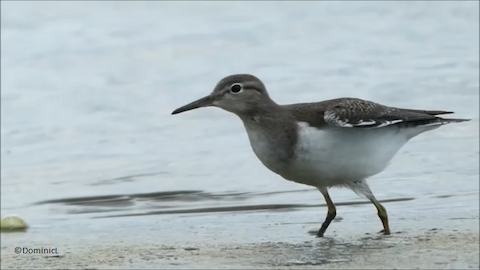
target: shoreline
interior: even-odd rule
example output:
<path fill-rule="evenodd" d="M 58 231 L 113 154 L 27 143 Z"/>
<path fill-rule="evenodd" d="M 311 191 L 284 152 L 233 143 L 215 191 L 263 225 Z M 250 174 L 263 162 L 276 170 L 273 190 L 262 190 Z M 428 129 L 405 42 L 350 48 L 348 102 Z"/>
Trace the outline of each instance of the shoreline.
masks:
<path fill-rule="evenodd" d="M 32 221 L 28 232 L 1 233 L 1 269 L 35 269 L 196 269 L 387 269 L 479 269 L 479 234 L 478 195 L 472 194 L 467 196 L 405 201 L 386 205 L 391 214 L 390 223 L 393 234 L 386 236 L 377 233 L 381 228 L 378 218 L 370 205 L 362 204 L 343 206 L 324 238 L 316 238 L 310 234 L 320 227 L 324 207 L 299 209 L 295 211 L 263 211 L 215 213 L 203 213 L 184 215 L 169 215 L 137 216 L 101 219 L 83 216 L 73 216 L 57 220 Z M 15 247 L 40 248 L 58 248 L 59 254 L 14 254 Z"/>
<path fill-rule="evenodd" d="M 470 230 L 462 231 L 448 231 L 432 229 L 424 233 L 400 233 L 385 237 L 380 235 L 343 237 L 328 237 L 321 239 L 315 238 L 299 243 L 273 242 L 217 244 L 213 243 L 177 244 L 136 243 L 119 241 L 99 244 L 95 241 L 84 242 L 80 245 L 67 245 L 63 254 L 41 255 L 15 254 L 7 248 L 10 244 L 2 245 L 1 264 L 2 269 L 19 269 L 23 268 L 38 269 L 108 269 L 145 269 L 160 268 L 164 269 L 207 268 L 215 269 L 222 268 L 251 269 L 257 268 L 268 269 L 343 269 L 347 268 L 366 269 L 394 269 L 398 268 L 423 269 L 479 269 L 479 233 Z M 35 240 L 28 246 L 48 246 L 47 241 Z"/>

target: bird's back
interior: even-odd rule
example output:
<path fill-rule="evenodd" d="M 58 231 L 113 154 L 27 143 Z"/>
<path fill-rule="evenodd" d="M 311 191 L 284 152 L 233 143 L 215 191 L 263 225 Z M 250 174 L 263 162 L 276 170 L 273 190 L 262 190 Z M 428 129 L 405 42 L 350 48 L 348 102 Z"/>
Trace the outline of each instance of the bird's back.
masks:
<path fill-rule="evenodd" d="M 298 121 L 307 123 L 311 126 L 319 128 L 329 128 L 333 127 L 352 128 L 379 128 L 393 125 L 397 125 L 401 127 L 416 127 L 437 125 L 441 125 L 453 122 L 461 122 L 470 120 L 468 119 L 451 119 L 439 117 L 438 115 L 452 114 L 452 111 L 407 109 L 403 108 L 392 107 L 366 100 L 355 98 L 338 98 L 312 103 L 304 103 L 280 105 L 285 109 L 292 113 Z"/>

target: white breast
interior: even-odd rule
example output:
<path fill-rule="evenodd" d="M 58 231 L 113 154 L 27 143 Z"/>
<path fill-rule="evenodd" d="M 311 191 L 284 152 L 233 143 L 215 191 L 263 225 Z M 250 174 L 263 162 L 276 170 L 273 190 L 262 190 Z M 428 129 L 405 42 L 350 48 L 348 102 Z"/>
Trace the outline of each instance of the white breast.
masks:
<path fill-rule="evenodd" d="M 306 123 L 300 123 L 298 142 L 296 150 L 297 160 L 295 164 L 292 168 L 292 174 L 297 176 L 293 181 L 316 186 L 329 186 L 342 185 L 346 182 L 363 179 L 381 172 L 388 164 L 402 146 L 408 141 L 408 137 L 403 132 L 399 132 L 398 128 L 365 129 L 341 128 L 325 130 L 321 130 L 311 127 Z"/>
<path fill-rule="evenodd" d="M 272 130 L 259 126 L 252 127 L 246 126 L 251 146 L 254 152 L 259 159 L 267 168 L 288 180 L 317 187 L 341 186 L 355 180 L 363 180 L 380 172 L 385 169 L 390 161 L 409 139 L 423 132 L 434 128 L 414 128 L 400 129 L 395 126 L 373 129 L 340 128 L 321 130 L 310 126 L 306 123 L 300 122 L 298 129 L 298 136 L 293 155 L 284 145 L 288 140 L 281 137 L 283 132 L 277 131 L 272 136 Z"/>

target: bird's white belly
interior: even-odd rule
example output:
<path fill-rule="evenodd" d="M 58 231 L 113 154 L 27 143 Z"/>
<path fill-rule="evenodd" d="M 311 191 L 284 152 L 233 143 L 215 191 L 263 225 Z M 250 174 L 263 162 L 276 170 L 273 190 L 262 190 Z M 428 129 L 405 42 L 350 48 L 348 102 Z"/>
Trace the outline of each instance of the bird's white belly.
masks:
<path fill-rule="evenodd" d="M 361 180 L 378 173 L 385 169 L 390 161 L 398 151 L 408 140 L 408 136 L 396 127 L 376 129 L 357 129 L 345 128 L 325 130 L 321 130 L 311 127 L 304 123 L 300 124 L 298 141 L 296 149 L 296 160 L 291 164 L 287 173 L 283 175 L 286 179 L 305 184 L 316 186 L 332 186 L 343 185 L 351 181 L 357 180 Z"/>

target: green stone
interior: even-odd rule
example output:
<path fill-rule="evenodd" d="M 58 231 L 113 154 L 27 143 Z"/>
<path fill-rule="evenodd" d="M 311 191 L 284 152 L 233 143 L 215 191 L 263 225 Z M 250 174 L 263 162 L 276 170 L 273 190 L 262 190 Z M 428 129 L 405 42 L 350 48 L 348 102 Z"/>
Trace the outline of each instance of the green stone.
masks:
<path fill-rule="evenodd" d="M 2 217 L 0 226 L 1 228 L 1 232 L 12 232 L 25 231 L 28 229 L 28 225 L 21 217 L 13 215 L 10 216 Z"/>

